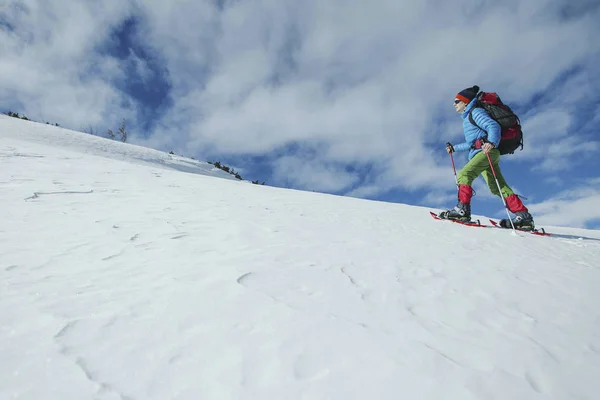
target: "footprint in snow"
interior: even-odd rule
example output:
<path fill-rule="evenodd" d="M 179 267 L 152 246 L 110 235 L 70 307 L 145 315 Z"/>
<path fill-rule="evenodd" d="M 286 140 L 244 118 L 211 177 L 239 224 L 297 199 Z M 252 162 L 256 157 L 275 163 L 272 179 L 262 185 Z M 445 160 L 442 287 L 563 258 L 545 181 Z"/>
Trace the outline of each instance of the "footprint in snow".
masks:
<path fill-rule="evenodd" d="M 324 377 L 329 374 L 329 369 L 322 365 L 320 365 L 320 362 L 314 357 L 305 354 L 301 354 L 295 361 L 293 365 L 293 369 L 295 378 L 301 380 L 315 380 L 320 379 Z"/>

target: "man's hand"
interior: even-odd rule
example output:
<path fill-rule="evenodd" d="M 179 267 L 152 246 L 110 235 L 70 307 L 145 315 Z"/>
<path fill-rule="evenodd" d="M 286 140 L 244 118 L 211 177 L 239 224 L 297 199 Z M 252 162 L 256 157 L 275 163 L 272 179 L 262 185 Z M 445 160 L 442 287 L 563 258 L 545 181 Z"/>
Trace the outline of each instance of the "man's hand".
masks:
<path fill-rule="evenodd" d="M 449 143 L 447 143 L 446 146 L 446 151 L 450 154 L 454 152 L 454 150 L 453 146 Z"/>
<path fill-rule="evenodd" d="M 493 143 L 487 142 L 483 144 L 482 149 L 486 154 L 488 154 L 490 150 L 494 148 L 495 147 Z"/>

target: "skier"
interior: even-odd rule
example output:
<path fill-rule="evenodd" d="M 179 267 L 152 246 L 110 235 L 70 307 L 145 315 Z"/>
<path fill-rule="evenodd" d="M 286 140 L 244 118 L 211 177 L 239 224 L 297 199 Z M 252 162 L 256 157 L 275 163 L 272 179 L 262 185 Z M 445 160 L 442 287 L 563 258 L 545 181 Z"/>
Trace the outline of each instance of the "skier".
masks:
<path fill-rule="evenodd" d="M 533 218 L 518 196 L 510 188 L 503 177 L 499 165 L 500 153 L 497 148 L 501 137 L 501 127 L 482 107 L 475 107 L 479 86 L 473 86 L 458 93 L 454 101 L 454 107 L 457 113 L 460 113 L 463 120 L 463 129 L 466 142 L 454 146 L 448 142 L 445 150 L 449 153 L 469 150 L 469 162 L 457 173 L 458 195 L 458 203 L 456 207 L 440 213 L 440 218 L 457 220 L 463 222 L 471 221 L 471 209 L 470 205 L 473 194 L 472 183 L 481 174 L 484 178 L 492 194 L 503 197 L 509 210 L 516 215 L 512 220 L 515 228 L 530 230 L 535 228 Z M 499 193 L 487 154 L 492 162 L 501 191 Z M 511 229 L 511 222 L 507 219 L 501 219 L 500 226 Z M 477 126 L 469 121 L 469 111 Z M 476 146 L 477 140 L 484 144 Z"/>

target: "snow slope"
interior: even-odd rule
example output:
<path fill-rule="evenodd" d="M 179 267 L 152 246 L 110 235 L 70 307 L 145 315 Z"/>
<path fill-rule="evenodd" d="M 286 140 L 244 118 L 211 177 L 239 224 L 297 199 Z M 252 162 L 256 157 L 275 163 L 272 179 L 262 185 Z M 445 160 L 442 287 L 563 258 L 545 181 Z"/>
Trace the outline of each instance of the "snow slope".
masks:
<path fill-rule="evenodd" d="M 546 227 L 558 235 L 550 238 L 434 221 L 423 208 L 260 186 L 212 176 L 232 177 L 206 164 L 179 159 L 151 150 L 0 115 L 0 399 L 379 399 L 596 399 L 600 397 L 600 231 Z"/>

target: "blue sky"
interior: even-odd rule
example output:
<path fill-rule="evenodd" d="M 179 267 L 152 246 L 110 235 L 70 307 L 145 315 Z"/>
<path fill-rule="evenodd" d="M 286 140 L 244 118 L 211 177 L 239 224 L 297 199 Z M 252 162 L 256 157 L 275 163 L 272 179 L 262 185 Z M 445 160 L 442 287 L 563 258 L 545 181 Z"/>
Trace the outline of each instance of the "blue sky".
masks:
<path fill-rule="evenodd" d="M 269 185 L 441 208 L 453 207 L 456 202 L 454 176 L 443 144 L 462 140 L 461 121 L 451 106 L 456 92 L 476 84 L 487 91 L 496 91 L 521 117 L 525 134 L 525 150 L 502 158 L 502 171 L 514 190 L 525 198 L 538 223 L 600 228 L 600 173 L 598 128 L 600 121 L 600 26 L 600 12 L 597 1 L 538 0 L 533 2 L 505 1 L 430 0 L 421 2 L 282 0 L 169 2 L 153 1 L 119 1 L 97 2 L 12 0 L 0 14 L 0 109 L 24 112 L 34 119 L 56 122 L 72 129 L 114 130 L 123 117 L 128 121 L 132 142 L 205 160 L 218 160 L 237 169 L 246 179 L 264 181 Z M 499 217 L 504 213 L 500 199 L 492 197 L 481 179 L 477 180 L 472 212 Z M 456 156 L 457 167 L 464 165 L 466 153 Z"/>
<path fill-rule="evenodd" d="M 124 74 L 113 80 L 112 84 L 132 99 L 138 106 L 138 115 L 136 121 L 136 129 L 143 135 L 151 130 L 154 125 L 172 104 L 169 94 L 171 87 L 166 66 L 159 53 L 153 51 L 145 41 L 139 39 L 140 17 L 134 14 L 128 17 L 115 26 L 109 34 L 109 38 L 97 47 L 97 53 L 105 57 L 111 57 L 125 62 L 123 66 Z"/>

